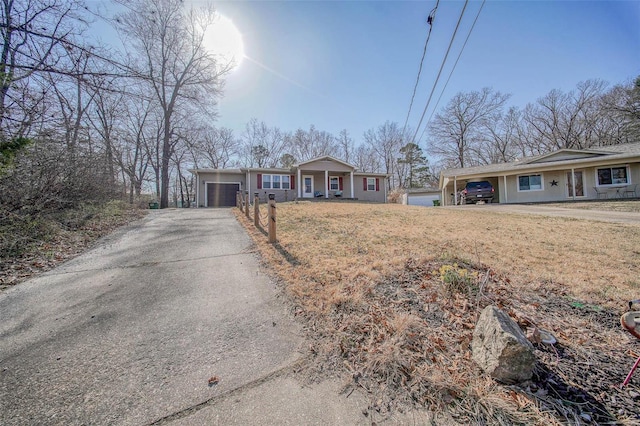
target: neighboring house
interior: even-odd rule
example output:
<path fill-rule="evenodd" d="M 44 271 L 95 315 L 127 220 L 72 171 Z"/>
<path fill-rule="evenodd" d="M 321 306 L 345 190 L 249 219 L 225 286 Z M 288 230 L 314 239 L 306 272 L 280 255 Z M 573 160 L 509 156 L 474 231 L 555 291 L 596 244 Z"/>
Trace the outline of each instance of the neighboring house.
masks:
<path fill-rule="evenodd" d="M 291 169 L 279 168 L 202 169 L 190 170 L 196 177 L 196 207 L 235 206 L 237 191 L 248 192 L 252 200 L 256 192 L 262 202 L 266 201 L 268 193 L 274 193 L 277 202 L 290 201 L 297 199 L 332 199 L 336 198 L 385 203 L 387 198 L 386 183 L 387 174 L 357 172 L 354 166 L 329 156 L 325 156 L 296 164 Z"/>
<path fill-rule="evenodd" d="M 446 205 L 454 204 L 454 194 L 459 193 L 465 186 L 467 182 L 487 180 L 492 183 L 496 194 L 493 202 L 510 203 L 553 202 L 557 201 L 614 198 L 637 198 L 640 194 L 640 143 L 633 143 L 580 150 L 570 149 L 563 149 L 544 155 L 525 158 L 515 162 L 445 170 L 441 172 L 439 184 L 442 202 Z"/>

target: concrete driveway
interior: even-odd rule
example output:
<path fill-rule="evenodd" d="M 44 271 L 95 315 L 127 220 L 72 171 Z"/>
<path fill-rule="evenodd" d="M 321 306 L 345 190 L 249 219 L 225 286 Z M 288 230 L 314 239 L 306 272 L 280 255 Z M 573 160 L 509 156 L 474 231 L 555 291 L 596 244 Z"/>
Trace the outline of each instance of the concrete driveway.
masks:
<path fill-rule="evenodd" d="M 273 282 L 262 273 L 248 237 L 228 209 L 157 210 L 143 220 L 110 236 L 89 252 L 52 271 L 0 293 L 0 425 L 161 424 L 368 424 L 372 419 L 361 415 L 368 402 L 356 392 L 348 398 L 339 394 L 340 382 L 329 381 L 306 388 L 293 373 L 304 361 L 304 340 L 299 326 L 289 316 Z M 217 384 L 208 384 L 213 375 L 219 380 Z"/>
<path fill-rule="evenodd" d="M 447 206 L 444 208 L 458 209 L 478 210 L 497 213 L 509 213 L 550 216 L 606 222 L 622 223 L 640 225 L 640 213 L 582 209 L 572 208 L 566 208 L 541 204 L 499 204 L 482 204 L 476 205 L 472 204 L 456 206 Z"/>

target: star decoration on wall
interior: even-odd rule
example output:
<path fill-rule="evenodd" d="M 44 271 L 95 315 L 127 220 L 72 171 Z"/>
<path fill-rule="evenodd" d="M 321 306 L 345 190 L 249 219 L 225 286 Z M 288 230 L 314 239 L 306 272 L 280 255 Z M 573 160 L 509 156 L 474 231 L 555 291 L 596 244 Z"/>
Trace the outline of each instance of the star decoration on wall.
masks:
<path fill-rule="evenodd" d="M 552 180 L 550 183 L 551 186 L 558 186 L 558 182 L 556 180 Z"/>

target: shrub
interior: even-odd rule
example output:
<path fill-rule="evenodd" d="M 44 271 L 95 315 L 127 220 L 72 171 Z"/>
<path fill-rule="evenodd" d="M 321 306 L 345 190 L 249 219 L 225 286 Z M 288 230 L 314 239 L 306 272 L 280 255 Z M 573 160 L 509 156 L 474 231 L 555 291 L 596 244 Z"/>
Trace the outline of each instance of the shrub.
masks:
<path fill-rule="evenodd" d="M 464 268 L 460 268 L 456 262 L 452 265 L 446 264 L 440 267 L 439 271 L 440 279 L 445 286 L 445 288 L 449 294 L 458 293 L 462 293 L 470 295 L 474 293 L 477 289 L 477 285 L 478 273 L 475 271 L 470 271 Z"/>

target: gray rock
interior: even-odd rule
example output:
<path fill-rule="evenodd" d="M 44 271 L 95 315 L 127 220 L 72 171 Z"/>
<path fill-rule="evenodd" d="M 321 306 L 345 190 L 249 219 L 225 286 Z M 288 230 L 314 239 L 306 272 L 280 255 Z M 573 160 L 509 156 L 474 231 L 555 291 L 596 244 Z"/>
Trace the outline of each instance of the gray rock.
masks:
<path fill-rule="evenodd" d="M 517 324 L 504 312 L 494 306 L 487 306 L 482 312 L 474 331 L 471 347 L 473 359 L 485 372 L 498 381 L 508 384 L 517 383 L 531 379 L 536 360 L 533 347 Z"/>

